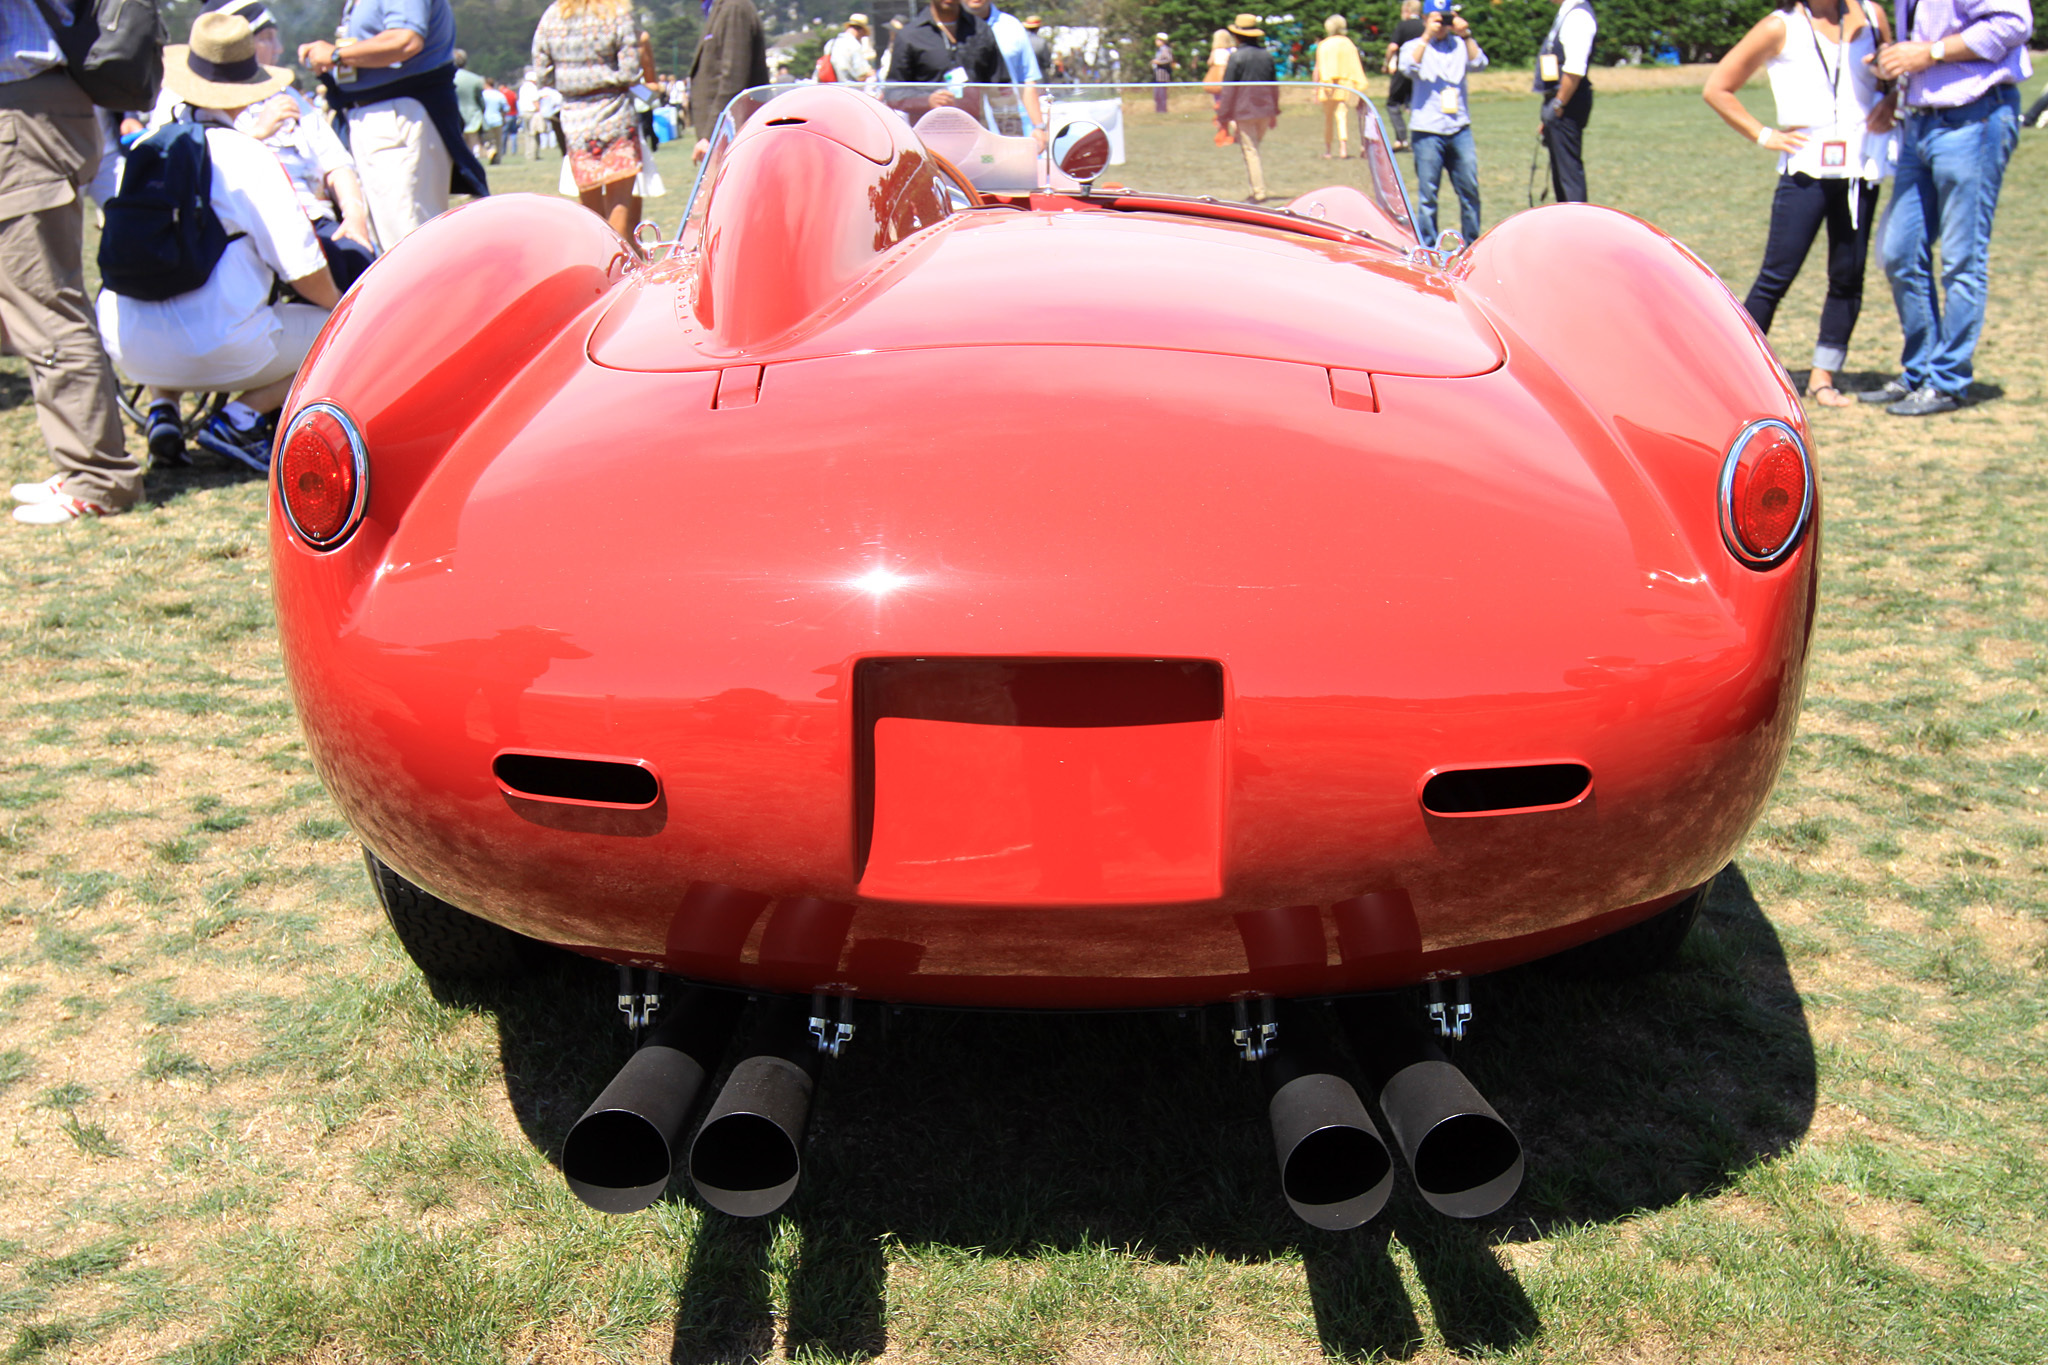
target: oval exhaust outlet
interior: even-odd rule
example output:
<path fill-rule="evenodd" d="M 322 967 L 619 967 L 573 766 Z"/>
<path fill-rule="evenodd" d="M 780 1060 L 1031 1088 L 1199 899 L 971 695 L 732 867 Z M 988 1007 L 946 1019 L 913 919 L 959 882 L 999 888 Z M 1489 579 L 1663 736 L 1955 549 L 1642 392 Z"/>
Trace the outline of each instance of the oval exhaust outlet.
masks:
<path fill-rule="evenodd" d="M 657 776 L 645 762 L 509 751 L 500 753 L 492 762 L 492 773 L 508 794 L 535 800 L 626 809 L 647 809 L 660 798 L 660 785 Z"/>
<path fill-rule="evenodd" d="M 1433 773 L 1424 784 L 1420 801 L 1427 813 L 1449 817 L 1464 817 L 1555 809 L 1575 804 L 1591 790 L 1592 771 L 1582 763 L 1544 763 L 1494 767 L 1449 769 Z"/>

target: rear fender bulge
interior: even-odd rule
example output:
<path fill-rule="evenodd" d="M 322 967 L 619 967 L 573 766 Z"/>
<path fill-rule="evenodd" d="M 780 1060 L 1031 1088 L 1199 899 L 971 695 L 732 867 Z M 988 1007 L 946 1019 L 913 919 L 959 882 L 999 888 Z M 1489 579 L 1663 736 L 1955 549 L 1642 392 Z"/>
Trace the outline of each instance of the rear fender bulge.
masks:
<path fill-rule="evenodd" d="M 1720 540 L 1716 483 L 1729 445 L 1749 422 L 1767 417 L 1788 422 L 1812 448 L 1801 407 L 1774 355 L 1743 307 L 1691 251 L 1646 223 L 1610 209 L 1566 204 L 1509 219 L 1475 243 L 1461 271 L 1460 288 L 1484 309 L 1508 346 L 1510 369 L 1552 410 L 1588 432 L 1597 425 L 1669 511 L 1669 523 L 1687 543 L 1686 560 L 1701 567 L 1719 591 L 1741 597 L 1753 574 L 1737 565 Z M 1590 291 L 1587 281 L 1628 282 Z M 1788 558 L 1784 565 L 1812 552 L 1809 545 Z"/>
<path fill-rule="evenodd" d="M 344 408 L 361 429 L 371 452 L 371 493 L 365 521 L 386 530 L 395 525 L 433 466 L 506 387 L 619 283 L 632 257 L 630 247 L 600 219 L 573 203 L 532 195 L 508 195 L 473 202 L 431 221 L 387 254 L 345 296 L 302 367 L 285 411 L 286 421 L 304 401 L 325 400 Z M 475 287 L 449 288 L 452 275 L 469 278 Z"/>

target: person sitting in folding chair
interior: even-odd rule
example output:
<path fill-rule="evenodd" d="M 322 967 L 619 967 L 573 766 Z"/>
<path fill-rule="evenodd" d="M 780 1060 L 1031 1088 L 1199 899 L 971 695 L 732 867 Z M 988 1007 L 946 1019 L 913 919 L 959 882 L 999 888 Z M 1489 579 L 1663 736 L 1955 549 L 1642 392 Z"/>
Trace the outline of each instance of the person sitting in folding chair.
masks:
<path fill-rule="evenodd" d="M 165 81 L 184 104 L 179 117 L 132 148 L 119 191 L 108 205 L 99 255 L 104 288 L 96 304 L 101 333 L 114 363 L 129 377 L 152 388 L 151 441 L 155 450 L 159 412 L 182 441 L 175 405 L 184 390 L 227 390 L 239 392 L 195 437 L 202 447 L 264 473 L 269 467 L 275 416 L 300 365 L 339 297 L 320 245 L 283 167 L 266 146 L 232 126 L 236 115 L 288 86 L 290 72 L 261 64 L 248 20 L 216 11 L 195 19 L 191 43 L 165 49 Z M 298 300 L 271 302 L 277 281 L 287 283 Z"/>

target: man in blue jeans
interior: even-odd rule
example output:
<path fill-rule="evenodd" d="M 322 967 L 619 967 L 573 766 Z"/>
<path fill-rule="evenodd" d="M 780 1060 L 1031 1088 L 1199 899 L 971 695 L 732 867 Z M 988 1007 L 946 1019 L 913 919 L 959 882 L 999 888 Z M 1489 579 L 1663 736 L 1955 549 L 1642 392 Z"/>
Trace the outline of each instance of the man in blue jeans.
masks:
<path fill-rule="evenodd" d="M 1898 28 L 1902 40 L 1883 47 L 1876 59 L 1880 75 L 1901 81 L 1901 143 L 1893 195 L 1880 246 L 1904 334 L 1901 375 L 1880 389 L 1858 395 L 1865 402 L 1884 402 L 1892 415 L 1924 417 L 1959 407 L 1973 378 L 1973 352 L 1981 332 L 1987 299 L 1989 240 L 2003 173 L 2017 140 L 2019 117 L 2018 85 L 2033 74 L 2025 43 L 2033 26 L 2030 0 L 1902 0 Z M 1940 283 L 1933 276 L 1933 254 L 1938 242 L 1942 264 Z"/>
<path fill-rule="evenodd" d="M 1438 237 L 1437 204 L 1442 173 L 1447 170 L 1459 202 L 1461 231 L 1467 243 L 1479 236 L 1481 217 L 1476 150 L 1470 126 L 1466 80 L 1468 71 L 1482 69 L 1489 63 L 1452 0 L 1424 0 L 1425 35 L 1406 44 L 1399 53 L 1399 70 L 1410 78 L 1412 144 L 1419 195 L 1416 229 L 1423 245 L 1434 245 Z"/>

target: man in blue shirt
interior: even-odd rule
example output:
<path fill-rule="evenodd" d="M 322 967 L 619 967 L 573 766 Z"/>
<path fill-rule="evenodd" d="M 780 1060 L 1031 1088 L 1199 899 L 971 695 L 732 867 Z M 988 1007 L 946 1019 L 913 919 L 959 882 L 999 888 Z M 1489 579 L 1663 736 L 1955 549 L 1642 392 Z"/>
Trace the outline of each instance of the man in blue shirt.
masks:
<path fill-rule="evenodd" d="M 449 0 L 348 0 L 338 42 L 317 41 L 300 46 L 300 62 L 325 80 L 330 108 L 346 110 L 348 135 L 370 206 L 373 225 L 385 251 L 447 207 L 451 193 L 488 194 L 483 169 L 464 142 L 462 117 L 455 94 L 455 26 Z"/>
<path fill-rule="evenodd" d="M 1447 169 L 1459 202 L 1461 231 L 1468 243 L 1479 235 L 1481 219 L 1476 150 L 1470 127 L 1466 81 L 1468 71 L 1485 68 L 1487 60 L 1452 0 L 1424 0 L 1425 35 L 1408 43 L 1400 52 L 1400 70 L 1412 79 L 1411 118 L 1413 153 L 1418 184 L 1417 231 L 1423 245 L 1433 245 L 1438 237 L 1437 206 L 1441 177 Z"/>
<path fill-rule="evenodd" d="M 1029 33 L 1015 16 L 1003 11 L 991 0 L 965 0 L 967 8 L 979 19 L 986 23 L 996 40 L 1012 82 L 1020 85 L 1040 83 L 1043 77 L 1032 46 Z"/>

